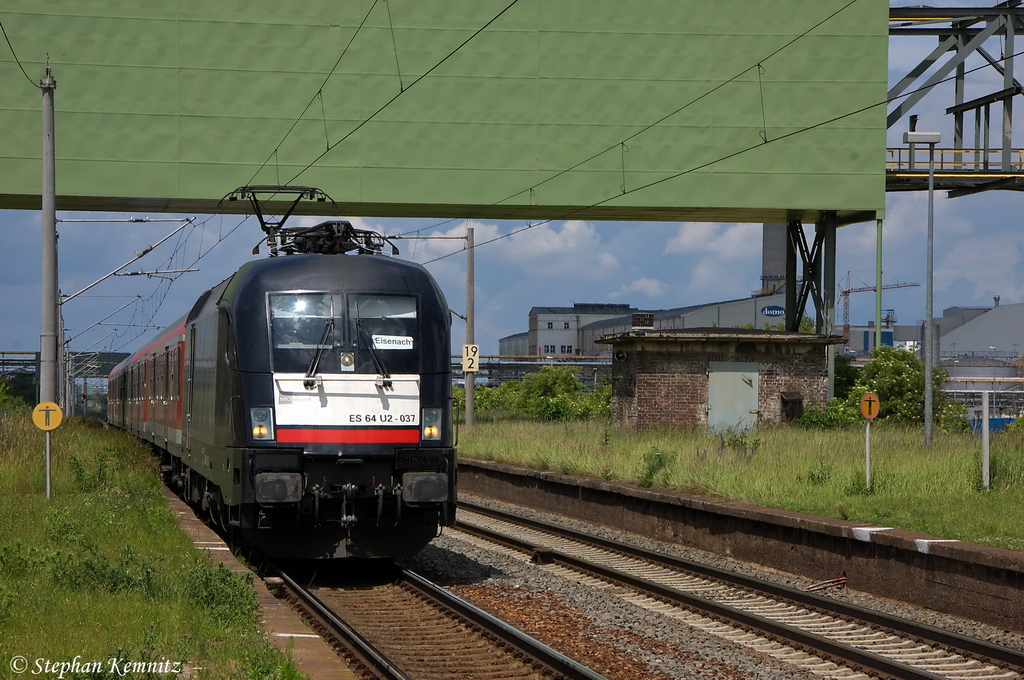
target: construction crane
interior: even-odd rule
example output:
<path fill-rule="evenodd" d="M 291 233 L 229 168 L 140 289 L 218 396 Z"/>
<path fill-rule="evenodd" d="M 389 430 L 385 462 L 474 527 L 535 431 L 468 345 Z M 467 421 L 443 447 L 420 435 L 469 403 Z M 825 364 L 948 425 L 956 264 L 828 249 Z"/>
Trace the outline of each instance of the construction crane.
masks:
<path fill-rule="evenodd" d="M 848 271 L 846 278 L 846 285 L 839 284 L 838 287 L 843 300 L 843 334 L 844 342 L 849 342 L 850 336 L 849 309 L 849 297 L 850 293 L 873 291 L 877 290 L 875 286 L 866 286 L 854 288 L 850 287 L 851 272 Z M 920 285 L 919 283 L 903 282 L 904 283 L 886 284 L 881 287 L 883 290 L 910 287 L 916 287 Z"/>

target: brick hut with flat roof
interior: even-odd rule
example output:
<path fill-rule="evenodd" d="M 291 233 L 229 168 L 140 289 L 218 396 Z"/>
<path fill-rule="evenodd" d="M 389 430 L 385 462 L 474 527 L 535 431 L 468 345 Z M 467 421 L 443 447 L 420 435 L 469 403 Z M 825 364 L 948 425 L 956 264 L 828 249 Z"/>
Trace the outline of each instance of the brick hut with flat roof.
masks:
<path fill-rule="evenodd" d="M 828 369 L 827 346 L 843 342 L 839 337 L 753 329 L 699 328 L 668 331 L 639 328 L 632 331 L 605 336 L 597 342 L 612 345 L 612 415 L 614 423 L 640 429 L 658 426 L 708 427 L 720 430 L 742 430 L 764 423 L 783 423 L 800 416 L 806 407 L 824 405 L 828 397 Z"/>

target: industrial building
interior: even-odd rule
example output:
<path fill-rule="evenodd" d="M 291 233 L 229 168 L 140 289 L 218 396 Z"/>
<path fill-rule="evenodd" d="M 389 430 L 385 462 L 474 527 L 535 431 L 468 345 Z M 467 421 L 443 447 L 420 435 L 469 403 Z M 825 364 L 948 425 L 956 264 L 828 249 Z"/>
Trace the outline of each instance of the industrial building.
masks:
<path fill-rule="evenodd" d="M 611 355 L 610 346 L 597 342 L 605 335 L 627 332 L 633 328 L 633 314 L 639 310 L 627 304 L 578 303 L 570 307 L 535 307 L 530 309 L 528 331 L 499 339 L 499 356 L 559 357 L 570 356 L 606 357 Z M 763 229 L 761 286 L 751 297 L 651 311 L 653 330 L 681 330 L 706 327 L 775 329 L 785 322 L 785 309 L 786 224 L 765 224 Z"/>
<path fill-rule="evenodd" d="M 934 319 L 935 336 L 938 340 L 936 350 L 933 354 L 935 365 L 944 364 L 955 359 L 985 358 L 1010 363 L 1021 360 L 1024 355 L 1024 304 L 999 305 L 999 296 L 995 296 L 993 307 L 950 307 L 943 310 L 942 316 Z M 890 313 L 883 317 L 881 340 L 883 345 L 907 346 L 920 352 L 924 342 L 924 324 L 896 325 L 895 316 Z M 847 346 L 855 356 L 867 356 L 875 342 L 875 329 L 873 324 L 851 327 Z"/>
<path fill-rule="evenodd" d="M 610 346 L 598 342 L 602 336 L 625 332 L 633 328 L 633 314 L 640 311 L 628 305 L 576 304 L 572 307 L 533 307 L 529 315 L 529 331 L 515 334 L 499 339 L 499 355 L 504 356 L 541 356 L 548 357 L 577 356 L 611 356 Z M 783 322 L 785 311 L 785 293 L 776 293 L 771 295 L 744 298 L 663 310 L 650 311 L 654 330 L 680 330 L 705 327 L 774 329 Z"/>

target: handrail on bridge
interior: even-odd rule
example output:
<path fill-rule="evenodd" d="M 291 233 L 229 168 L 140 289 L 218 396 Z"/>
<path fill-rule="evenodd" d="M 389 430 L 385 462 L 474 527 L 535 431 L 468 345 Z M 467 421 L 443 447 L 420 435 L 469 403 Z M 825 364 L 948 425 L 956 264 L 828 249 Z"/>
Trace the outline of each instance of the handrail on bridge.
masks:
<path fill-rule="evenodd" d="M 1024 172 L 1024 149 L 1011 149 L 1010 168 L 1002 168 L 1002 150 L 994 148 L 935 148 L 935 172 L 961 172 L 966 173 L 983 172 L 1018 173 Z M 917 144 L 912 155 L 909 147 L 888 148 L 886 167 L 887 172 L 916 172 L 927 173 L 929 168 L 929 145 Z"/>

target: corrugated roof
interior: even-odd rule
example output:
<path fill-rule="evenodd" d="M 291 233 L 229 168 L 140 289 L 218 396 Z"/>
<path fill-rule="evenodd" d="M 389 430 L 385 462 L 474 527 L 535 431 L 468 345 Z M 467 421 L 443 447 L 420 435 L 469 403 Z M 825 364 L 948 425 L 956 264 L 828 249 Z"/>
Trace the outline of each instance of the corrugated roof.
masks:
<path fill-rule="evenodd" d="M 638 310 L 626 304 L 578 303 L 571 307 L 535 307 L 531 308 L 530 315 L 537 314 L 566 314 L 589 315 L 621 314 L 625 311 L 633 312 Z"/>
<path fill-rule="evenodd" d="M 781 331 L 773 331 L 751 328 L 732 328 L 707 327 L 681 330 L 640 330 L 603 336 L 597 343 L 610 344 L 627 340 L 639 339 L 659 341 L 696 340 L 752 340 L 757 339 L 780 343 L 839 344 L 843 342 L 842 336 L 831 336 Z"/>
<path fill-rule="evenodd" d="M 706 303 L 660 310 L 633 310 L 636 311 L 653 311 L 655 320 L 680 316 L 715 306 L 749 301 L 756 298 L 747 297 L 716 302 Z M 632 322 L 632 315 L 626 315 L 592 322 L 580 327 L 581 330 L 597 328 Z M 766 299 L 774 297 L 775 296 L 760 296 Z"/>
<path fill-rule="evenodd" d="M 1024 304 L 1008 304 L 995 307 L 941 337 L 940 352 L 968 352 L 987 354 L 993 351 L 1000 352 L 1024 351 Z"/>

